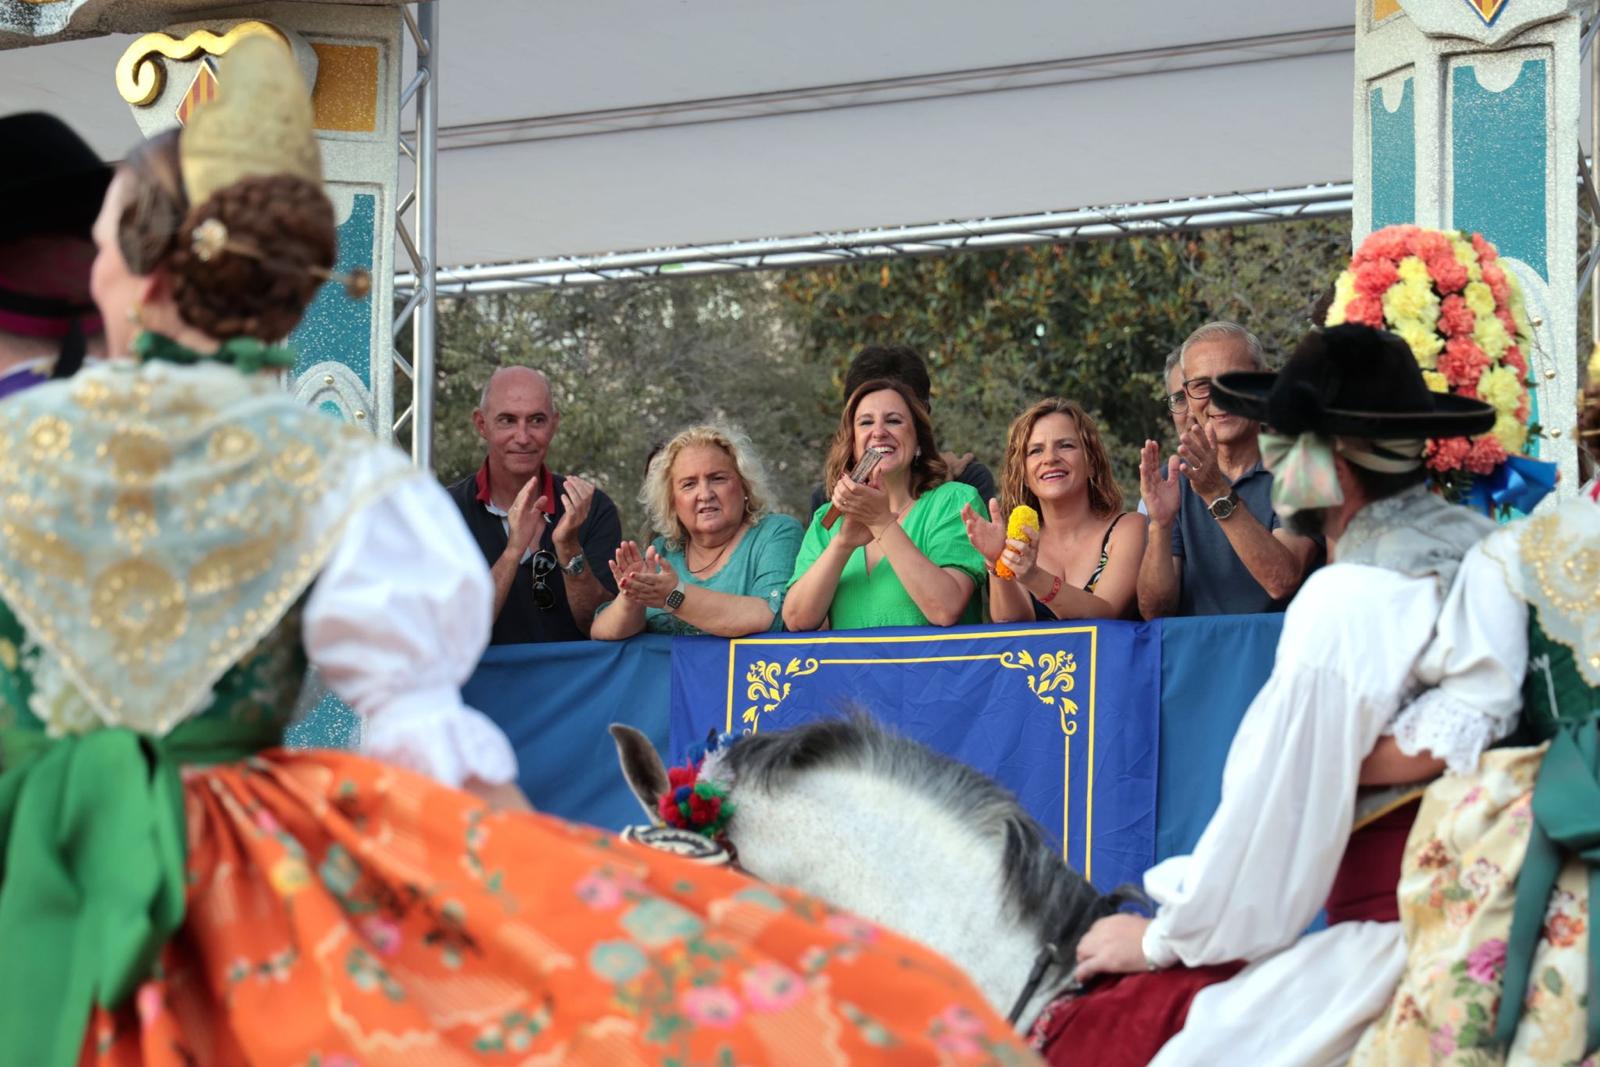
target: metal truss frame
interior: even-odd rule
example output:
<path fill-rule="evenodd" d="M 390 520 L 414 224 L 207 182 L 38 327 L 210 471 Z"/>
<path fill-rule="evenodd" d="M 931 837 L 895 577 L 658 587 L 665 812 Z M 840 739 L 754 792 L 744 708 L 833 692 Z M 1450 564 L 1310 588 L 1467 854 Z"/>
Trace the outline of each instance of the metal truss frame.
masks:
<path fill-rule="evenodd" d="M 439 270 L 435 281 L 436 295 L 453 297 L 554 287 L 570 287 L 669 276 L 824 265 L 845 261 L 1102 238 L 1171 233 L 1176 231 L 1351 214 L 1353 187 L 1347 182 L 1282 190 L 892 228 L 883 228 L 579 257 L 563 257 L 516 263 Z M 420 292 L 417 273 L 399 275 L 395 287 L 413 298 Z"/>
<path fill-rule="evenodd" d="M 400 111 L 413 107 L 413 140 L 400 133 L 399 150 L 414 166 L 413 187 L 396 207 L 396 237 L 411 265 L 403 293 L 397 284 L 397 296 L 406 300 L 393 321 L 391 355 L 396 366 L 412 384 L 411 402 L 394 421 L 393 430 L 398 435 L 410 422 L 413 462 L 422 469 L 431 467 L 432 458 L 437 312 L 436 263 L 438 104 L 437 88 L 438 10 L 441 0 L 420 0 L 414 16 L 409 4 L 399 6 L 416 53 L 415 73 L 400 94 Z M 412 341 L 409 362 L 399 348 L 399 341 L 409 327 Z"/>

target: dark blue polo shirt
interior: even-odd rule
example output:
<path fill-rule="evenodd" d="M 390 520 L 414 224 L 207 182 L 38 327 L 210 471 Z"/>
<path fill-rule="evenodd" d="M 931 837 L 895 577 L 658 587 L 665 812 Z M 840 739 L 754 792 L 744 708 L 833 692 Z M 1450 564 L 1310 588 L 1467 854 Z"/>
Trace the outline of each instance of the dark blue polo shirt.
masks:
<path fill-rule="evenodd" d="M 1222 526 L 1208 511 L 1210 500 L 1204 500 L 1185 482 L 1177 521 L 1172 532 L 1172 554 L 1182 558 L 1177 616 L 1263 613 L 1284 611 L 1289 598 L 1274 601 L 1253 577 L 1237 555 Z M 1276 530 L 1283 524 L 1271 505 L 1272 474 L 1259 461 L 1233 483 L 1242 507 L 1256 517 L 1270 532 Z"/>

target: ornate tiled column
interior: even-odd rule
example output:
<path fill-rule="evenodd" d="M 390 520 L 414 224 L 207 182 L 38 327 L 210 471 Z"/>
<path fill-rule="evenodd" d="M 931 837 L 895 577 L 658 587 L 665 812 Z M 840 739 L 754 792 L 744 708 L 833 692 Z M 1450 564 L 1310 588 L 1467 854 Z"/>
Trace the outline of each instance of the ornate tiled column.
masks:
<path fill-rule="evenodd" d="M 1536 336 L 1530 368 L 1535 418 L 1545 430 L 1539 453 L 1561 466 L 1563 492 L 1574 491 L 1577 479 L 1575 434 L 1578 363 L 1576 352 L 1577 189 L 1580 109 L 1580 23 L 1594 8 L 1593 0 L 1357 0 L 1354 105 L 1354 244 L 1375 229 L 1397 223 L 1480 232 L 1497 247 L 1522 284 Z"/>

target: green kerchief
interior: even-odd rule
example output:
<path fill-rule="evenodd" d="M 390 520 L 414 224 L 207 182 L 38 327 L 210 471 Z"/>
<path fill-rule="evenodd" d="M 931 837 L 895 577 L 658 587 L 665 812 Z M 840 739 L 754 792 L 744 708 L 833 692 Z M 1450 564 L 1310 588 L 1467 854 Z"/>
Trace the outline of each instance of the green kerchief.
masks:
<path fill-rule="evenodd" d="M 71 1067 L 78 1062 L 92 1005 L 116 1009 L 148 978 L 164 944 L 182 924 L 185 905 L 185 818 L 180 766 L 235 761 L 282 742 L 276 726 L 242 723 L 218 716 L 190 719 L 159 740 L 116 727 L 55 739 L 34 731 L 0 730 L 5 771 L 0 777 L 0 946 L 0 1040 L 8 1061 L 46 1067 Z"/>

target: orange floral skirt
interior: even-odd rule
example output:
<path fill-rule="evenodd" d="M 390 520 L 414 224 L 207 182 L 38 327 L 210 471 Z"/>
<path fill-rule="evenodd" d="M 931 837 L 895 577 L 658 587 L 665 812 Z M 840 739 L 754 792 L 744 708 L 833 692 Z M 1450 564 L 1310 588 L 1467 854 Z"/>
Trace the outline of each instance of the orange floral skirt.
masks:
<path fill-rule="evenodd" d="M 118 1011 L 95 1010 L 85 1037 L 85 1064 L 307 1067 L 485 1064 L 699 1065 L 889 1063 L 960 1064 L 1037 1062 L 961 973 L 926 949 L 798 893 L 620 841 L 603 832 L 524 812 L 492 814 L 479 801 L 414 774 L 340 752 L 271 750 L 250 761 L 195 772 L 186 783 L 189 888 L 185 923 L 164 949 L 155 974 Z"/>

